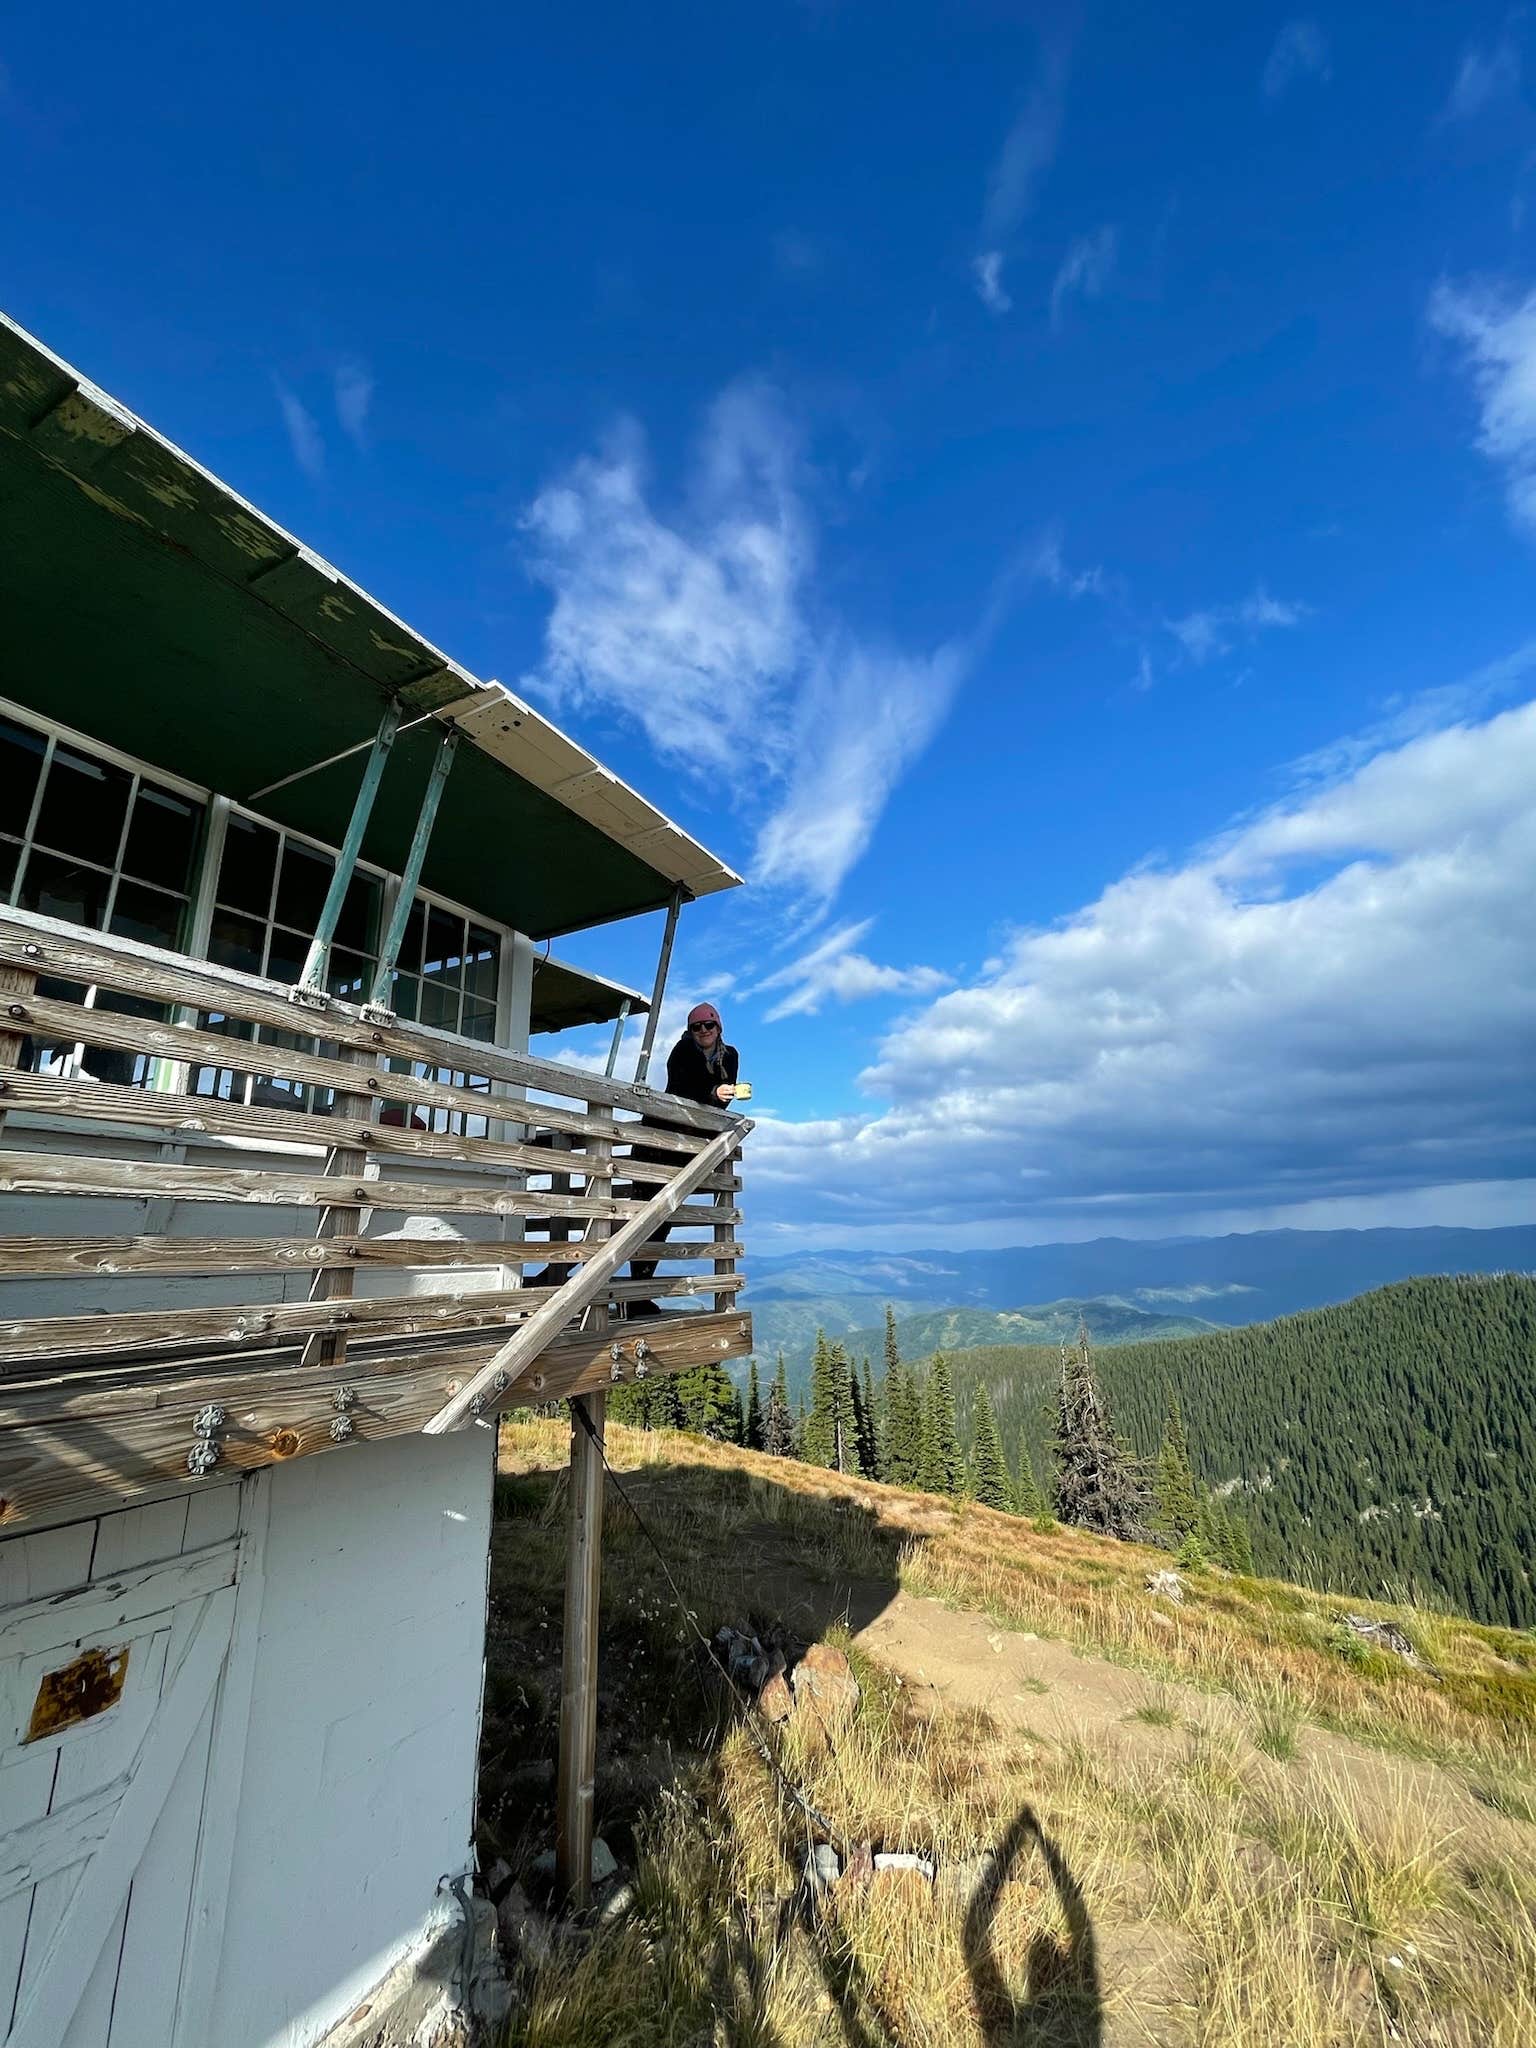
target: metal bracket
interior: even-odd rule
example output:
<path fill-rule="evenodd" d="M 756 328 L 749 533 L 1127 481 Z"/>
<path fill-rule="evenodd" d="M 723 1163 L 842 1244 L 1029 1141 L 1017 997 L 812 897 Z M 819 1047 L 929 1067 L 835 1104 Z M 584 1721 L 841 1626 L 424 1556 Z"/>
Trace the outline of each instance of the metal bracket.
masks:
<path fill-rule="evenodd" d="M 326 992 L 294 984 L 287 989 L 287 999 L 293 1004 L 310 1010 L 323 1012 L 331 1008 L 331 998 Z"/>
<path fill-rule="evenodd" d="M 386 1028 L 393 1028 L 398 1021 L 397 1013 L 386 1007 L 369 1003 L 360 1006 L 358 1013 L 360 1020 L 368 1025 Z"/>
<path fill-rule="evenodd" d="M 355 1427 L 350 1415 L 343 1413 L 337 1415 L 332 1421 L 329 1428 L 329 1434 L 332 1441 L 338 1444 L 344 1443 L 355 1435 Z"/>

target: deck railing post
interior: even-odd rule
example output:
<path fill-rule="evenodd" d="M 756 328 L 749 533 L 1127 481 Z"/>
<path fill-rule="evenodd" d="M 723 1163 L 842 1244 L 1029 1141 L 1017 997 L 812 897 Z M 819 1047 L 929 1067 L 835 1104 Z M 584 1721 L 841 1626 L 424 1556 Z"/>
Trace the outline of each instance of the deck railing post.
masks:
<path fill-rule="evenodd" d="M 594 1820 L 598 1656 L 606 1394 L 600 1391 L 571 1399 L 571 1443 L 557 1799 L 556 1874 L 558 1892 L 576 1912 L 589 1904 Z M 609 1323 L 607 1291 L 587 1311 L 587 1329 L 600 1333 Z M 587 1146 L 595 1162 L 611 1158 L 611 1144 L 590 1138 Z M 608 1224 L 594 1220 L 592 1234 L 607 1234 Z"/>
<path fill-rule="evenodd" d="M 306 989 L 322 989 L 329 952 L 364 839 L 369 818 L 400 721 L 400 706 L 392 701 L 383 714 L 368 757 L 348 825 L 298 984 Z"/>

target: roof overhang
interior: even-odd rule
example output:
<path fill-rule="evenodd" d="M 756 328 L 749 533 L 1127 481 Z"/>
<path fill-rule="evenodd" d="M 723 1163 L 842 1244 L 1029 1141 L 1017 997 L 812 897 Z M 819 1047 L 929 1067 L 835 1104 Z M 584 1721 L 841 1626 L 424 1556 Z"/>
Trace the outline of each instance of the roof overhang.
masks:
<path fill-rule="evenodd" d="M 361 756 L 387 703 L 397 701 L 404 716 L 363 848 L 366 859 L 399 871 L 439 739 L 452 726 L 464 735 L 422 877 L 427 887 L 541 940 L 612 920 L 737 885 L 741 878 L 531 707 L 497 683 L 477 680 L 151 428 L 0 314 L 0 601 L 7 626 L 0 644 L 0 692 L 195 783 L 256 805 L 267 816 L 334 844 L 343 836 L 361 770 Z"/>
<path fill-rule="evenodd" d="M 591 972 L 546 955 L 534 957 L 530 1028 L 532 1034 L 556 1032 L 582 1025 L 615 1021 L 621 1014 L 640 1015 L 649 1012 L 650 1001 L 638 992 Z"/>

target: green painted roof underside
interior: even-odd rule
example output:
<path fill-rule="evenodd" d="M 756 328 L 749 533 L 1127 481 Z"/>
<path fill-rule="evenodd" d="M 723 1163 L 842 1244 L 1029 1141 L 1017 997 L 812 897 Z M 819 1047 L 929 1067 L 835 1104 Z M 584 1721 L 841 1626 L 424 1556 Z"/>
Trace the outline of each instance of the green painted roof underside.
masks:
<path fill-rule="evenodd" d="M 548 958 L 534 958 L 532 987 L 530 1029 L 533 1034 L 556 1032 L 582 1025 L 614 1021 L 627 1000 L 630 1015 L 638 1016 L 650 1010 L 648 1000 L 604 978 L 588 974 L 564 962 Z"/>
<path fill-rule="evenodd" d="M 278 549 L 272 530 L 234 512 L 209 479 L 165 466 L 165 450 L 141 433 L 114 446 L 84 445 L 56 423 L 68 411 L 69 380 L 50 391 L 30 360 L 22 376 L 0 341 L 0 693 L 196 783 L 241 800 L 304 765 L 371 737 L 388 697 L 399 694 L 409 716 L 463 696 L 464 680 L 425 658 L 423 647 L 303 553 Z M 429 888 L 540 940 L 655 908 L 667 902 L 673 885 L 638 857 L 473 745 L 460 744 L 422 877 Z M 402 867 L 442 725 L 432 719 L 397 738 L 364 844 L 365 858 L 396 872 Z M 261 813 L 336 845 L 344 834 L 365 756 L 359 755 L 258 800 Z M 196 550 L 177 530 L 196 525 Z"/>

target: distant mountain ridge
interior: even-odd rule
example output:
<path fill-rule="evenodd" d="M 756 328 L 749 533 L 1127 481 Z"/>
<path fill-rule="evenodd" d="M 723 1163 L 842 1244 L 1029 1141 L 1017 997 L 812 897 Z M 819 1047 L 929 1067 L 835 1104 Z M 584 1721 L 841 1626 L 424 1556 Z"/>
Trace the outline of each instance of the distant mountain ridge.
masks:
<path fill-rule="evenodd" d="M 1074 1337 L 1084 1321 L 1094 1342 L 1107 1347 L 1193 1336 L 1213 1331 L 1219 1326 L 1196 1317 L 1159 1314 L 1118 1302 L 1070 1299 L 998 1310 L 934 1307 L 912 1313 L 905 1304 L 896 1318 L 898 1344 L 904 1358 L 977 1347 L 1057 1345 Z M 868 1312 L 869 1296 L 854 1295 L 840 1298 L 754 1303 L 754 1337 L 759 1361 L 770 1369 L 782 1348 L 792 1397 L 807 1387 L 817 1330 L 842 1342 L 855 1363 L 867 1355 L 877 1375 L 882 1367 L 885 1320 L 861 1324 L 850 1320 L 859 1309 Z"/>
<path fill-rule="evenodd" d="M 879 1323 L 868 1303 L 891 1301 L 899 1315 L 927 1313 L 939 1308 L 1012 1309 L 1018 1304 L 1093 1301 L 1234 1327 L 1322 1306 L 1415 1276 L 1536 1271 L 1536 1224 L 1485 1230 L 1439 1227 L 1353 1231 L 1275 1231 L 1149 1240 L 1104 1239 L 978 1251 L 915 1250 L 907 1252 L 836 1250 L 748 1258 L 747 1269 L 760 1354 L 772 1355 L 763 1335 L 769 1306 L 798 1304 L 805 1313 L 798 1325 L 788 1316 L 772 1327 L 786 1332 L 786 1353 L 820 1317 L 831 1334 L 836 1318 L 843 1334 Z"/>

